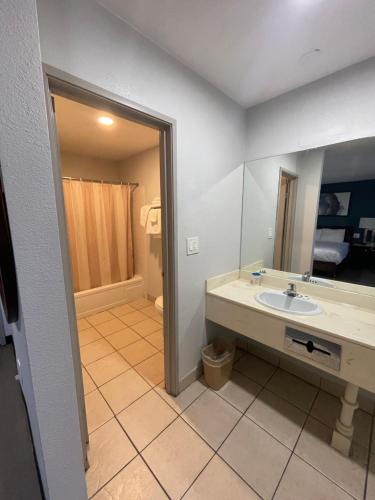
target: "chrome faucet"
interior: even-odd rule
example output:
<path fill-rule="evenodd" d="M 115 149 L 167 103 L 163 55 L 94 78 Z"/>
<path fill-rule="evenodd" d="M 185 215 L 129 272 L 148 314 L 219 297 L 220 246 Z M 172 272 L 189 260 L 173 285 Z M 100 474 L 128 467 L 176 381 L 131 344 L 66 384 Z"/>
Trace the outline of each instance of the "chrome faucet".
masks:
<path fill-rule="evenodd" d="M 302 274 L 302 278 L 301 278 L 303 282 L 310 282 L 311 278 L 311 273 L 308 271 L 306 271 L 306 272 Z"/>
<path fill-rule="evenodd" d="M 288 287 L 286 291 L 284 292 L 287 296 L 292 297 L 296 297 L 298 294 L 296 287 L 297 286 L 293 283 L 288 283 Z"/>

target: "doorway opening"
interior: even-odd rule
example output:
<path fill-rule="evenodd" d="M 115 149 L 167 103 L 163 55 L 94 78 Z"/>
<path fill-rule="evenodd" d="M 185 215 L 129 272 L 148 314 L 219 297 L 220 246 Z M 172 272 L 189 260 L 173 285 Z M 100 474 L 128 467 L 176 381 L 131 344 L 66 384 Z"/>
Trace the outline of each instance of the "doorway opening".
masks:
<path fill-rule="evenodd" d="M 276 222 L 274 261 L 274 269 L 285 271 L 290 271 L 291 265 L 292 247 L 294 224 L 294 218 L 296 201 L 297 185 L 297 177 L 281 169 L 280 172 L 278 198 Z"/>
<path fill-rule="evenodd" d="M 53 163 L 66 284 L 71 320 L 71 331 L 78 404 L 80 410 L 83 456 L 86 457 L 86 447 L 90 434 L 113 419 L 134 402 L 153 389 L 177 395 L 179 391 L 178 380 L 176 296 L 175 205 L 175 182 L 172 144 L 174 131 L 173 121 L 135 105 L 75 78 L 45 66 L 46 93 L 53 154 Z"/>

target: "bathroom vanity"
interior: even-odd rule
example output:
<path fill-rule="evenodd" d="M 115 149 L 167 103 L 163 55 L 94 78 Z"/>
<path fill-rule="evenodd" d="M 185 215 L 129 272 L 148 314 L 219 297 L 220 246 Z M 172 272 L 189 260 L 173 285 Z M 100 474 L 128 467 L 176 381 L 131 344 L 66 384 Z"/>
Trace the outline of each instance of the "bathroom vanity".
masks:
<path fill-rule="evenodd" d="M 284 295 L 287 312 L 277 303 L 277 309 L 260 301 L 259 296 L 265 293 L 283 294 L 291 282 L 286 272 L 284 278 L 280 272 L 275 276 L 265 274 L 260 285 L 252 285 L 245 272 L 236 271 L 206 281 L 206 318 L 233 331 L 342 379 L 347 382 L 341 415 L 337 422 L 332 441 L 332 445 L 344 454 L 349 455 L 353 430 L 352 420 L 354 412 L 357 407 L 357 395 L 359 386 L 375 393 L 375 296 L 362 294 L 330 287 L 322 287 L 292 279 L 299 296 L 294 298 Z M 301 300 L 314 306 L 315 314 L 306 314 L 290 307 L 294 300 Z"/>
<path fill-rule="evenodd" d="M 206 287 L 206 318 L 211 321 L 281 353 L 336 377 L 346 382 L 346 389 L 342 399 L 342 409 L 333 433 L 332 445 L 345 455 L 349 454 L 353 432 L 353 416 L 356 409 L 359 387 L 375 394 L 375 268 L 372 260 L 356 258 L 358 245 L 365 246 L 370 255 L 375 257 L 375 205 L 373 191 L 375 184 L 375 167 L 366 167 L 368 151 L 375 150 L 375 138 L 365 138 L 319 148 L 250 160 L 244 162 L 239 270 L 207 280 Z"/>

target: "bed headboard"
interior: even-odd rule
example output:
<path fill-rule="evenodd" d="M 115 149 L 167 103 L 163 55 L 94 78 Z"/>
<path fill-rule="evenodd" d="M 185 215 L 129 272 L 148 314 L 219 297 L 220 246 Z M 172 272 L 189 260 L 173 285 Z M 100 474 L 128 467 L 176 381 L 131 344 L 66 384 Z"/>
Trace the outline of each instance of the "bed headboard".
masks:
<path fill-rule="evenodd" d="M 353 227 L 352 227 L 332 226 L 328 227 L 322 225 L 318 225 L 317 228 L 318 229 L 345 229 L 345 232 L 344 241 L 349 243 L 351 245 L 353 241 L 353 236 L 355 228 Z"/>

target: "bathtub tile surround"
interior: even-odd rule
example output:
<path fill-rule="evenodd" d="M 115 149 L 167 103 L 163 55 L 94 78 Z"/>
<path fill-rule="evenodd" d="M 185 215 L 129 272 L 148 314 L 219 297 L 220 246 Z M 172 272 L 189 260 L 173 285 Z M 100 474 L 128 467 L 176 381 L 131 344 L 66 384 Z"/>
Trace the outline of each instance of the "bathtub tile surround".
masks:
<path fill-rule="evenodd" d="M 175 398 L 165 392 L 163 382 L 158 383 L 160 362 L 163 358 L 161 346 L 150 342 L 155 332 L 83 366 L 87 413 L 90 434 L 89 457 L 91 466 L 87 473 L 88 492 L 93 500 L 106 500 L 127 491 L 135 498 L 222 498 L 254 499 L 323 498 L 346 500 L 350 498 L 371 500 L 375 487 L 375 438 L 371 444 L 372 416 L 364 411 L 357 412 L 353 458 L 346 458 L 330 447 L 327 441 L 339 412 L 339 400 L 321 389 L 244 350 L 237 349 L 233 377 L 219 392 L 212 391 L 201 379 L 194 382 Z M 105 320 L 112 321 L 114 317 L 110 311 Z M 368 468 L 367 461 L 368 453 L 372 459 Z M 129 311 L 122 319 L 135 314 Z M 96 342 L 82 346 L 81 351 Z M 297 387 L 291 394 L 290 386 Z"/>

